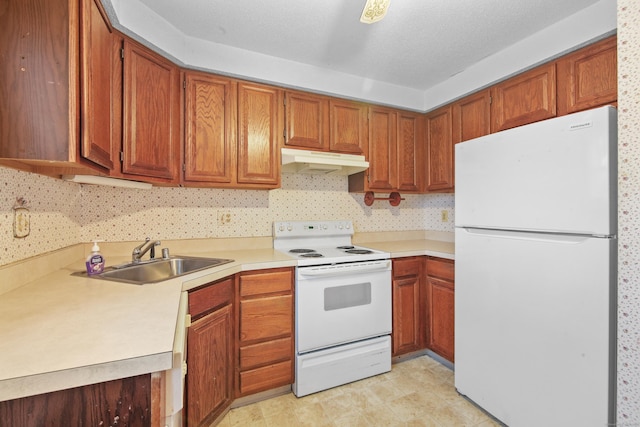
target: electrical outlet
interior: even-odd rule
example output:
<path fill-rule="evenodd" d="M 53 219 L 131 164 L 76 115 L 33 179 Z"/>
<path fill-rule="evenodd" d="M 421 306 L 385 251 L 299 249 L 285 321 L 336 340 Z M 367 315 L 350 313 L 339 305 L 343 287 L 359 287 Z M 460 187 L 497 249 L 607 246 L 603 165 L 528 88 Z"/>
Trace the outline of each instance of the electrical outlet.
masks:
<path fill-rule="evenodd" d="M 448 211 L 446 210 L 442 210 L 441 213 L 441 221 L 444 222 L 448 222 Z"/>
<path fill-rule="evenodd" d="M 232 219 L 232 215 L 230 211 L 218 211 L 218 224 L 221 225 L 226 225 L 231 223 Z"/>

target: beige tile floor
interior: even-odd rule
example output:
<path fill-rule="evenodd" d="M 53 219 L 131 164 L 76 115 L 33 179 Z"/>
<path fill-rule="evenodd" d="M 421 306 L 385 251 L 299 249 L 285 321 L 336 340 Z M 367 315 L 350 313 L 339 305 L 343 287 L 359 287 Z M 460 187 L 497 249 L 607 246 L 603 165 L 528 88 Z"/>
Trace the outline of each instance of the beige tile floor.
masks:
<path fill-rule="evenodd" d="M 467 426 L 494 427 L 500 426 L 483 412 L 457 394 L 454 388 L 453 372 L 428 356 L 422 356 L 392 366 L 391 372 L 300 398 L 296 398 L 292 393 L 231 410 L 220 423 L 219 427 L 259 426 L 272 427 L 300 426 L 347 427 L 372 426 L 425 426 L 434 427 Z"/>

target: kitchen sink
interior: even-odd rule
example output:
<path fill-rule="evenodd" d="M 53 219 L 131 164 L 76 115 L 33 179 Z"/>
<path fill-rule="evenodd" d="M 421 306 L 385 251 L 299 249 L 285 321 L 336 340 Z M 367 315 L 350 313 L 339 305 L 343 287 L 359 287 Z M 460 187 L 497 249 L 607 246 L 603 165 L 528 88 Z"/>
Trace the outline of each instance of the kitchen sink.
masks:
<path fill-rule="evenodd" d="M 191 257 L 172 257 L 168 259 L 161 259 L 143 262 L 138 264 L 127 264 L 120 266 L 107 268 L 103 273 L 92 276 L 94 278 L 116 281 L 140 285 L 150 283 L 155 283 L 184 275 L 208 268 L 217 266 L 232 262 L 234 261 L 230 259 Z"/>

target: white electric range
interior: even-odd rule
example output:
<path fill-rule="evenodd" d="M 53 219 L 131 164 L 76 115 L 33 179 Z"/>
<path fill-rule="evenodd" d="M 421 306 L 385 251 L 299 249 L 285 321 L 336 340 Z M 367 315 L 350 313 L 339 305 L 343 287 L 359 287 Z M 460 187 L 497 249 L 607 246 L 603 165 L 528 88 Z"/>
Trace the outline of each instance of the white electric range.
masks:
<path fill-rule="evenodd" d="M 353 245 L 351 241 L 354 231 L 352 221 L 287 221 L 273 223 L 273 248 L 297 259 L 296 276 L 296 335 L 295 339 L 296 357 L 296 375 L 293 391 L 298 397 L 389 371 L 391 367 L 391 262 L 389 253 Z"/>

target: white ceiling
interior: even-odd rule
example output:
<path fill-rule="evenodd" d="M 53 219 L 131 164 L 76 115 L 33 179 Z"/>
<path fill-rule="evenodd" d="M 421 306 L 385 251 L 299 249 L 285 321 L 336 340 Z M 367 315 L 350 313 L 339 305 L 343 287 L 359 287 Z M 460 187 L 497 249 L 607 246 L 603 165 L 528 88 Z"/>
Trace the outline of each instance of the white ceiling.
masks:
<path fill-rule="evenodd" d="M 358 22 L 365 0 L 264 0 L 139 0 L 185 36 L 357 76 L 363 78 L 424 91 L 448 79 L 480 61 L 599 1 L 597 0 L 392 0 L 387 16 L 381 22 L 369 25 Z"/>

